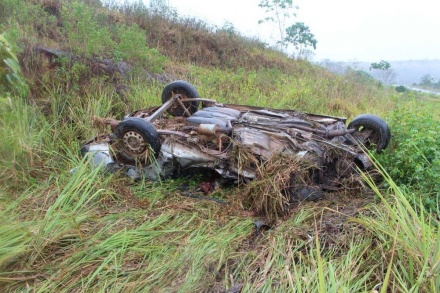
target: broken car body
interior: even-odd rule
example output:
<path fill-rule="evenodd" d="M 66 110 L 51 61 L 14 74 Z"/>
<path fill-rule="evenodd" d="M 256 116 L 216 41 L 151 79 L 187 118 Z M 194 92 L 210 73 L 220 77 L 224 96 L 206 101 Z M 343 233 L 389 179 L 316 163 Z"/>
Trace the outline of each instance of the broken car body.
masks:
<path fill-rule="evenodd" d="M 174 81 L 165 87 L 162 94 L 162 106 L 153 107 L 136 111 L 128 115 L 121 121 L 110 119 L 99 119 L 103 124 L 110 125 L 111 133 L 94 139 L 85 144 L 81 150 L 83 154 L 92 157 L 91 162 L 96 165 L 102 164 L 113 170 L 123 170 L 130 176 L 153 179 L 186 173 L 190 169 L 211 170 L 223 178 L 242 182 L 246 182 L 255 178 L 258 164 L 271 160 L 275 155 L 291 156 L 311 162 L 310 182 L 322 189 L 331 189 L 339 177 L 349 176 L 358 169 L 367 170 L 372 169 L 372 163 L 364 151 L 364 147 L 372 148 L 379 152 L 388 146 L 391 134 L 387 124 L 379 117 L 369 114 L 357 116 L 347 127 L 345 118 L 303 113 L 295 110 L 271 109 L 251 106 L 217 103 L 213 100 L 201 99 L 196 89 L 187 81 Z"/>

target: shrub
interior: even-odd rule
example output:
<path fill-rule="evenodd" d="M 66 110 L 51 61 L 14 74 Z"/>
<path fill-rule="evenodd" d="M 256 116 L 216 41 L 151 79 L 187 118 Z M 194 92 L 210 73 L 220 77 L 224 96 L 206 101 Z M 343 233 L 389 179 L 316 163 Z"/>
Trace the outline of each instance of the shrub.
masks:
<path fill-rule="evenodd" d="M 389 122 L 393 133 L 393 139 L 390 147 L 386 154 L 380 156 L 380 159 L 396 183 L 409 189 L 409 191 L 418 196 L 416 200 L 420 197 L 427 209 L 438 209 L 440 197 L 440 142 L 439 138 L 440 128 L 440 123 L 433 114 L 432 108 L 423 108 L 414 102 L 406 103 L 401 105 L 392 112 Z"/>
<path fill-rule="evenodd" d="M 401 85 L 400 86 L 396 86 L 395 90 L 400 93 L 403 92 L 407 91 L 408 90 L 405 86 Z"/>
<path fill-rule="evenodd" d="M 63 6 L 62 11 L 62 15 L 64 22 L 64 27 L 72 50 L 76 53 L 84 53 L 89 57 L 94 55 L 98 55 L 102 57 L 107 55 L 109 51 L 111 52 L 114 47 L 114 43 L 108 30 L 106 27 L 96 21 L 94 10 L 89 6 L 81 2 L 75 1 L 68 5 Z"/>
<path fill-rule="evenodd" d="M 155 49 L 147 47 L 147 42 L 145 32 L 142 31 L 136 23 L 130 26 L 124 24 L 116 27 L 116 34 L 115 38 L 117 43 L 115 47 L 114 55 L 116 59 L 137 62 L 141 66 L 146 66 L 148 71 L 153 72 L 162 72 L 166 58 Z"/>
<path fill-rule="evenodd" d="M 0 90 L 8 90 L 23 93 L 25 92 L 27 87 L 21 75 L 21 70 L 16 55 L 12 51 L 11 46 L 7 39 L 2 35 L 0 33 Z"/>

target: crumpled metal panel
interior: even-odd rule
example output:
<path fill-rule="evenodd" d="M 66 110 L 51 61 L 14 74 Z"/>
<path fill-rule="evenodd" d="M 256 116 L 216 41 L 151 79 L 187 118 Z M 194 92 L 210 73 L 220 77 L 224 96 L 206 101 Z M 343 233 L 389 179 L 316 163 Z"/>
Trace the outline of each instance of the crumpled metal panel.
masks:
<path fill-rule="evenodd" d="M 169 157 L 178 162 L 182 168 L 193 167 L 198 166 L 209 167 L 214 168 L 215 163 L 218 159 L 214 156 L 209 155 L 201 151 L 196 148 L 188 146 L 183 144 L 171 142 L 171 140 L 167 140 L 162 144 L 161 151 L 164 155 Z"/>
<path fill-rule="evenodd" d="M 239 141 L 239 145 L 246 147 L 251 150 L 254 154 L 262 156 L 269 160 L 274 154 L 285 152 L 292 153 L 292 150 L 296 150 L 297 148 L 295 145 L 296 141 L 285 133 L 280 133 L 265 131 L 257 128 L 249 127 L 235 127 L 233 133 L 234 137 Z"/>

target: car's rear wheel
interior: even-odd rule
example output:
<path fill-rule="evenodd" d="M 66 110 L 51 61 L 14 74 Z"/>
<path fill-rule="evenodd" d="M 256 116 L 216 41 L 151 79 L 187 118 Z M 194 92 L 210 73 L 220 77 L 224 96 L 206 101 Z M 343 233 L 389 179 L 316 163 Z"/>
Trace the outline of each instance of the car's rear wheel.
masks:
<path fill-rule="evenodd" d="M 162 103 L 166 102 L 172 98 L 177 95 L 180 101 L 181 102 L 177 101 L 166 111 L 173 116 L 181 117 L 185 116 L 189 116 L 196 112 L 199 105 L 199 101 L 191 101 L 185 102 L 186 99 L 192 99 L 199 98 L 199 94 L 196 89 L 193 85 L 186 81 L 181 80 L 177 80 L 170 83 L 165 87 L 162 93 Z"/>
<path fill-rule="evenodd" d="M 389 145 L 391 138 L 391 133 L 389 128 L 386 122 L 380 118 L 374 115 L 370 114 L 363 114 L 354 118 L 348 125 L 348 129 L 353 129 L 357 130 L 351 134 L 359 143 L 363 145 L 368 149 L 372 149 L 379 153 L 383 150 Z"/>
<path fill-rule="evenodd" d="M 118 156 L 122 157 L 126 163 L 146 165 L 150 164 L 154 158 L 156 158 L 159 153 L 161 145 L 159 135 L 154 126 L 142 118 L 133 117 L 131 118 L 127 118 L 116 126 L 114 133 L 115 143 L 113 147 L 116 151 Z"/>

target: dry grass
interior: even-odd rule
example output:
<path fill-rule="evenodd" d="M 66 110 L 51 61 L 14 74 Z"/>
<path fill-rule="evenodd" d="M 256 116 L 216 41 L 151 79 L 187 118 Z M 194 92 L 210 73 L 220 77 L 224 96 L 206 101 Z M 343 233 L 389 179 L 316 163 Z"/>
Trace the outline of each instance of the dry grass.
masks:
<path fill-rule="evenodd" d="M 280 217 L 282 217 L 289 213 L 290 193 L 290 189 L 300 185 L 306 186 L 310 184 L 309 173 L 309 169 L 315 167 L 312 163 L 304 160 L 295 156 L 275 155 L 269 160 L 262 162 L 257 162 L 254 156 L 254 161 L 249 160 L 247 155 L 242 151 L 239 156 L 240 159 L 244 157 L 247 163 L 251 162 L 256 168 L 256 178 L 250 182 L 244 187 L 243 200 L 255 214 L 265 219 L 269 223 L 274 223 Z"/>

